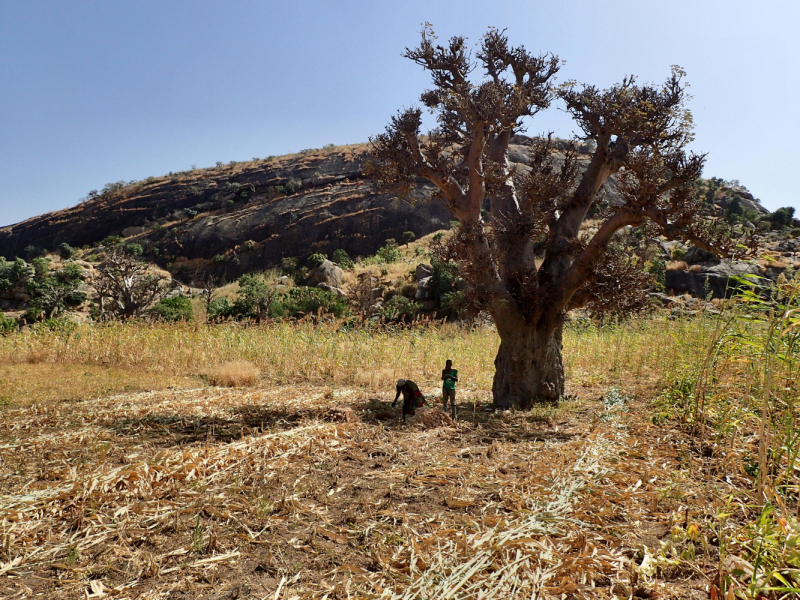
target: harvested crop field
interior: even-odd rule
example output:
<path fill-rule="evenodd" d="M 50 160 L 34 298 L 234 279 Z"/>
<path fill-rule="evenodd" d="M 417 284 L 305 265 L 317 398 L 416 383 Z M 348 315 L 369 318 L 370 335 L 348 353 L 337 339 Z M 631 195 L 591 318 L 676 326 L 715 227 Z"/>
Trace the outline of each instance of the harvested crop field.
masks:
<path fill-rule="evenodd" d="M 680 430 L 652 423 L 647 412 L 650 389 L 581 388 L 557 409 L 496 415 L 483 412 L 488 398 L 474 392 L 454 427 L 438 408 L 424 408 L 405 427 L 389 404 L 394 395 L 356 388 L 273 384 L 247 389 L 209 387 L 119 395 L 95 400 L 32 405 L 6 409 L 0 435 L 0 598 L 226 599 L 359 598 L 609 598 L 620 597 L 705 598 L 715 570 L 713 550 L 691 562 L 664 559 L 666 544 L 676 557 L 691 543 L 691 524 L 731 485 L 704 473 L 708 460 Z"/>

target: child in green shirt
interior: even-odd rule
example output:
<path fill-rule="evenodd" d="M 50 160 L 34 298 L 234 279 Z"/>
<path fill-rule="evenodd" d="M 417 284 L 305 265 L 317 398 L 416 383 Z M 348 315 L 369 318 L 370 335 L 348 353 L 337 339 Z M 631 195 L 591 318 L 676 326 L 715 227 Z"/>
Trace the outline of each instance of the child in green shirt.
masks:
<path fill-rule="evenodd" d="M 443 407 L 446 412 L 448 404 L 448 398 L 450 401 L 452 419 L 456 420 L 455 391 L 455 385 L 458 380 L 458 371 L 452 368 L 452 360 L 447 359 L 445 368 L 442 372 L 443 390 L 442 388 L 443 402 Z"/>

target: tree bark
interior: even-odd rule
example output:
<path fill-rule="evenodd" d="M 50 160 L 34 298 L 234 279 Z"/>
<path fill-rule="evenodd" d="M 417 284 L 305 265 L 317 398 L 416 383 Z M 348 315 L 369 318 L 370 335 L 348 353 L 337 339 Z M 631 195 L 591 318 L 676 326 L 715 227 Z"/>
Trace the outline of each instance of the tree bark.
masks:
<path fill-rule="evenodd" d="M 514 408 L 528 409 L 537 404 L 557 403 L 564 394 L 564 385 L 565 379 L 562 358 L 562 327 L 560 323 L 554 327 L 551 322 L 537 325 L 527 325 L 510 332 L 503 332 L 503 328 L 499 327 L 501 342 L 495 361 L 495 373 L 493 383 L 493 399 L 495 408 L 504 409 Z"/>

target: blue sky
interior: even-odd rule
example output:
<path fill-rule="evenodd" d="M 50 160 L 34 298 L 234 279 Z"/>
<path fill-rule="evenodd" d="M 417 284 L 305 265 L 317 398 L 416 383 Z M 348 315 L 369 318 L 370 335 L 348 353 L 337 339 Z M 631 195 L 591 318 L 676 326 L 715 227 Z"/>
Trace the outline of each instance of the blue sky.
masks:
<path fill-rule="evenodd" d="M 660 2 L 623 0 L 431 1 L 340 0 L 311 2 L 136 0 L 71 1 L 1 0 L 0 17 L 0 225 L 11 224 L 44 212 L 74 205 L 88 192 L 112 181 L 136 179 L 213 163 L 276 155 L 330 144 L 357 143 L 382 130 L 395 110 L 413 104 L 428 82 L 420 68 L 399 56 L 404 47 L 417 43 L 422 22 L 430 21 L 441 40 L 460 33 L 475 43 L 490 25 L 506 29 L 511 41 L 537 52 L 552 52 L 567 61 L 559 76 L 605 87 L 632 73 L 644 81 L 663 81 L 674 63 L 688 71 L 697 138 L 693 148 L 710 154 L 704 175 L 740 180 L 769 209 L 800 203 L 794 176 L 800 125 L 794 106 L 800 94 L 800 3 L 795 0 L 754 2 L 705 0 Z M 574 128 L 569 119 L 555 107 L 530 123 L 529 133 L 551 131 L 568 138 Z"/>

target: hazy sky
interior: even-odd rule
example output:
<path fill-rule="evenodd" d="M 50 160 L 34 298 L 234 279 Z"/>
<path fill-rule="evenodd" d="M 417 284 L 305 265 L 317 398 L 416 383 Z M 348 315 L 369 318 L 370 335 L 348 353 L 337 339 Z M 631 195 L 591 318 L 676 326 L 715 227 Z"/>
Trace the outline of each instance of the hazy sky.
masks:
<path fill-rule="evenodd" d="M 73 205 L 86 193 L 111 181 L 137 179 L 222 161 L 247 160 L 333 144 L 359 143 L 381 130 L 397 109 L 413 104 L 429 82 L 420 68 L 399 56 L 405 46 L 417 44 L 422 23 L 430 21 L 441 40 L 460 33 L 475 43 L 490 25 L 506 29 L 511 41 L 537 52 L 552 52 L 567 61 L 558 77 L 606 86 L 634 73 L 644 81 L 663 82 L 674 63 L 688 71 L 697 138 L 693 148 L 710 154 L 704 175 L 740 180 L 769 209 L 790 205 L 800 208 L 795 176 L 800 129 L 796 106 L 800 91 L 800 1 L 652 0 L 402 1 L 367 0 L 291 1 L 0 0 L 0 225 L 14 223 L 40 213 Z M 552 130 L 560 137 L 569 137 L 574 128 L 568 118 L 555 107 L 529 124 L 529 134 Z"/>

